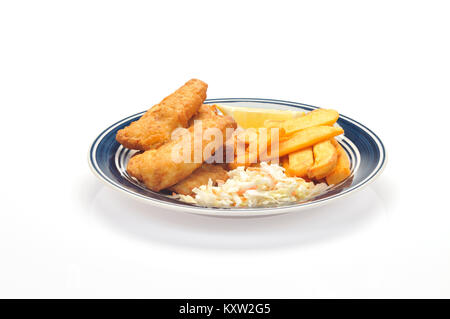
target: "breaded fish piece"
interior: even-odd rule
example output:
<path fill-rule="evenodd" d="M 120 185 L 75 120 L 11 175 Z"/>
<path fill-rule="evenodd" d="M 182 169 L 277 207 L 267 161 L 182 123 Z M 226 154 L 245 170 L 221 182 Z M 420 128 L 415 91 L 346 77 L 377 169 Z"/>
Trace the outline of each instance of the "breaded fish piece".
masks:
<path fill-rule="evenodd" d="M 157 148 L 170 140 L 172 131 L 179 127 L 188 127 L 188 123 L 192 116 L 197 113 L 199 109 L 206 97 L 207 84 L 197 79 L 191 79 L 173 93 L 151 108 L 138 120 L 132 123 L 127 127 L 118 131 L 115 139 L 124 146 L 131 149 L 146 150 Z"/>
<path fill-rule="evenodd" d="M 169 188 L 173 192 L 184 195 L 188 195 L 192 194 L 193 189 L 202 185 L 208 184 L 210 178 L 215 186 L 219 180 L 225 182 L 228 178 L 227 172 L 222 165 L 218 164 L 210 164 L 204 163 L 201 167 L 197 169 L 190 175 L 188 177 Z"/>
<path fill-rule="evenodd" d="M 203 104 L 202 104 L 199 109 L 197 113 L 189 120 L 188 127 L 192 126 L 193 125 L 195 120 L 205 120 L 210 118 L 214 118 L 218 115 L 217 111 L 217 107 L 215 105 Z"/>
<path fill-rule="evenodd" d="M 129 174 L 145 184 L 148 188 L 154 191 L 160 191 L 176 184 L 192 174 L 195 170 L 201 166 L 206 159 L 204 156 L 204 150 L 212 141 L 202 134 L 202 139 L 201 147 L 197 150 L 201 157 L 201 161 L 195 161 L 194 156 L 194 148 L 200 144 L 195 145 L 194 140 L 194 126 L 191 126 L 186 134 L 189 134 L 191 143 L 188 146 L 188 151 L 191 159 L 187 162 L 183 161 L 183 148 L 184 138 L 179 138 L 166 143 L 157 149 L 150 150 L 132 157 L 128 163 L 127 170 Z M 231 128 L 235 129 L 237 125 L 232 117 L 215 115 L 202 121 L 202 133 L 211 128 L 217 128 L 221 131 L 224 138 L 226 137 L 226 129 Z M 224 140 L 217 143 L 214 147 L 214 151 L 223 146 Z M 180 160 L 175 160 L 172 152 L 180 156 Z"/>

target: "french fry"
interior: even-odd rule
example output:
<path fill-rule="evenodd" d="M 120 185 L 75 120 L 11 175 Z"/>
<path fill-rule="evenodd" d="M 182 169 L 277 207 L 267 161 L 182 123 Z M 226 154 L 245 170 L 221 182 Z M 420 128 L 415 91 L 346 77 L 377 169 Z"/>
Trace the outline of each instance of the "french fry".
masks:
<path fill-rule="evenodd" d="M 249 163 L 255 163 L 259 161 L 266 161 L 272 159 L 266 153 L 271 150 L 271 145 L 274 139 L 279 142 L 281 137 L 284 137 L 285 135 L 284 129 L 280 128 L 260 128 L 258 131 L 258 143 L 256 148 L 249 147 L 249 154 L 247 159 Z"/>
<path fill-rule="evenodd" d="M 291 134 L 306 128 L 317 126 L 333 125 L 337 121 L 339 117 L 339 113 L 337 111 L 329 109 L 317 109 L 306 114 L 306 115 L 285 121 L 282 126 L 285 130 L 286 134 Z"/>
<path fill-rule="evenodd" d="M 314 163 L 313 151 L 312 146 L 304 149 L 288 154 L 288 161 L 289 165 L 287 171 L 292 175 L 299 177 L 303 177 L 307 176 L 308 170 Z"/>
<path fill-rule="evenodd" d="M 307 173 L 309 178 L 318 180 L 323 178 L 330 174 L 335 168 L 337 165 L 338 154 L 336 148 L 330 140 L 327 140 L 322 142 L 318 143 L 313 146 L 314 164 L 308 169 Z"/>
<path fill-rule="evenodd" d="M 295 133 L 287 140 L 280 142 L 278 154 L 280 157 L 299 150 L 312 146 L 318 143 L 344 133 L 343 129 L 339 127 L 327 126 L 313 126 L 315 127 L 310 127 Z"/>
<path fill-rule="evenodd" d="M 347 178 L 351 174 L 350 165 L 350 161 L 346 152 L 343 148 L 338 142 L 333 139 L 332 142 L 336 149 L 338 153 L 338 159 L 337 164 L 334 170 L 330 174 L 326 176 L 326 181 L 328 185 L 338 184 Z"/>
<path fill-rule="evenodd" d="M 289 156 L 284 156 L 280 158 L 280 162 L 282 167 L 284 167 L 286 171 L 289 169 Z"/>
<path fill-rule="evenodd" d="M 282 142 L 284 142 L 290 139 L 291 137 L 292 136 L 284 135 L 280 137 L 279 140 L 280 144 Z"/>
<path fill-rule="evenodd" d="M 286 121 L 280 120 L 266 120 L 264 123 L 264 127 L 268 128 L 272 128 L 276 127 L 281 128 L 283 124 Z"/>
<path fill-rule="evenodd" d="M 284 156 L 280 158 L 280 163 L 279 163 L 285 170 L 285 174 L 290 177 L 294 176 L 290 174 L 289 171 L 289 156 L 287 155 Z"/>
<path fill-rule="evenodd" d="M 285 132 L 283 128 L 273 127 L 269 128 L 259 128 L 258 131 L 258 146 L 263 152 L 264 148 L 266 148 L 271 145 L 272 139 L 273 138 L 278 138 L 278 140 L 283 137 L 285 136 Z"/>
<path fill-rule="evenodd" d="M 247 145 L 248 145 L 251 143 L 257 142 L 258 138 L 258 133 L 256 129 L 246 129 L 241 132 L 237 134 L 237 138 L 239 142 L 244 143 Z"/>

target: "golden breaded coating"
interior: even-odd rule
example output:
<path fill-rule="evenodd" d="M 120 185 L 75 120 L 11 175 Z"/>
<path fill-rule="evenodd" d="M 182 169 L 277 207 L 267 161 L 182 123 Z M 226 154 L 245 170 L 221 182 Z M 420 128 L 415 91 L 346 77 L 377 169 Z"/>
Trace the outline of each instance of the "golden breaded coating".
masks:
<path fill-rule="evenodd" d="M 202 104 L 199 109 L 197 113 L 189 120 L 189 127 L 193 125 L 195 120 L 203 120 L 211 118 L 215 118 L 218 114 L 217 113 L 217 109 L 215 105 L 203 104 Z"/>
<path fill-rule="evenodd" d="M 186 195 L 191 195 L 193 189 L 202 185 L 208 184 L 210 178 L 215 186 L 217 181 L 221 181 L 225 182 L 228 178 L 227 172 L 222 165 L 216 164 L 210 164 L 204 163 L 201 167 L 197 169 L 190 175 L 188 177 L 169 188 L 169 190 L 173 191 L 179 194 Z"/>
<path fill-rule="evenodd" d="M 191 79 L 185 84 L 173 93 L 151 108 L 138 120 L 132 123 L 127 127 L 118 131 L 115 139 L 124 146 L 131 149 L 146 150 L 157 148 L 170 140 L 172 131 L 179 127 L 188 127 L 188 123 L 194 114 L 196 114 L 206 97 L 207 84 L 198 79 Z"/>
<path fill-rule="evenodd" d="M 184 179 L 201 166 L 206 159 L 204 156 L 204 150 L 212 142 L 204 133 L 201 139 L 202 143 L 194 144 L 194 126 L 191 126 L 186 134 L 189 134 L 189 139 L 190 143 L 187 149 L 191 159 L 186 162 L 183 159 L 183 148 L 184 138 L 179 138 L 164 144 L 157 149 L 147 151 L 131 158 L 128 164 L 127 170 L 129 174 L 142 182 L 150 189 L 154 191 L 160 191 L 176 184 Z M 235 129 L 237 125 L 233 118 L 229 116 L 223 116 L 215 115 L 202 120 L 202 129 L 201 133 L 203 133 L 209 128 L 219 128 L 225 140 L 226 134 L 226 129 L 231 128 Z M 223 140 L 213 145 L 213 151 L 215 151 L 223 145 Z M 201 156 L 200 161 L 195 161 L 195 152 Z M 181 160 L 174 159 L 173 152 L 179 155 Z M 201 148 L 194 152 L 194 148 L 197 148 L 201 144 Z"/>

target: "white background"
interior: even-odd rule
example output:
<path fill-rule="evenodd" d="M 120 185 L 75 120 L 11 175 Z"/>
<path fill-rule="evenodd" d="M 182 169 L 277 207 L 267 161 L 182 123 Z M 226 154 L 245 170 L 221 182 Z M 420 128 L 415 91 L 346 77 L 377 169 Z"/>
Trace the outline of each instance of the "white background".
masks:
<path fill-rule="evenodd" d="M 158 1 L 2 1 L 0 5 L 0 91 L 1 129 L 0 297 L 317 297 L 450 297 L 450 211 L 448 207 L 450 74 L 449 9 L 448 1 L 307 1 L 238 1 Z M 106 187 L 91 174 L 87 162 L 87 149 L 97 134 L 114 122 L 152 106 L 193 76 L 209 83 L 208 97 L 257 97 L 290 100 L 335 109 L 365 124 L 379 135 L 388 148 L 388 165 L 379 179 L 361 192 L 326 206 L 300 213 L 259 219 L 228 219 L 203 217 L 152 208 Z"/>

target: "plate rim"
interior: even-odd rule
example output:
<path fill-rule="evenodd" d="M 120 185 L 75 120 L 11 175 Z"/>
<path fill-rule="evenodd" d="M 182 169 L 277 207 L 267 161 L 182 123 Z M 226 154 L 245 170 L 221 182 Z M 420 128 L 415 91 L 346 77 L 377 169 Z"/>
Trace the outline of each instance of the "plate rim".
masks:
<path fill-rule="evenodd" d="M 96 163 L 95 157 L 97 146 L 106 134 L 107 134 L 115 127 L 130 119 L 146 112 L 147 111 L 141 111 L 117 121 L 102 131 L 94 140 L 91 144 L 88 151 L 88 163 L 92 173 L 105 184 L 112 188 L 128 195 L 143 202 L 162 208 L 196 214 L 211 216 L 227 217 L 231 216 L 242 217 L 250 217 L 265 216 L 288 213 L 298 210 L 303 210 L 323 205 L 333 200 L 341 199 L 362 189 L 372 183 L 384 171 L 387 161 L 387 154 L 385 145 L 378 136 L 369 128 L 357 121 L 342 114 L 339 116 L 366 131 L 376 143 L 380 152 L 380 159 L 372 173 L 359 183 L 350 187 L 342 192 L 319 200 L 278 207 L 242 208 L 238 209 L 232 208 L 222 208 L 176 205 L 168 203 L 130 191 L 99 172 L 101 170 L 95 167 Z M 206 99 L 204 103 L 231 103 L 242 102 L 271 103 L 293 107 L 305 107 L 313 109 L 319 109 L 320 107 L 302 103 L 276 99 L 256 98 L 216 98 L 212 99 Z"/>

